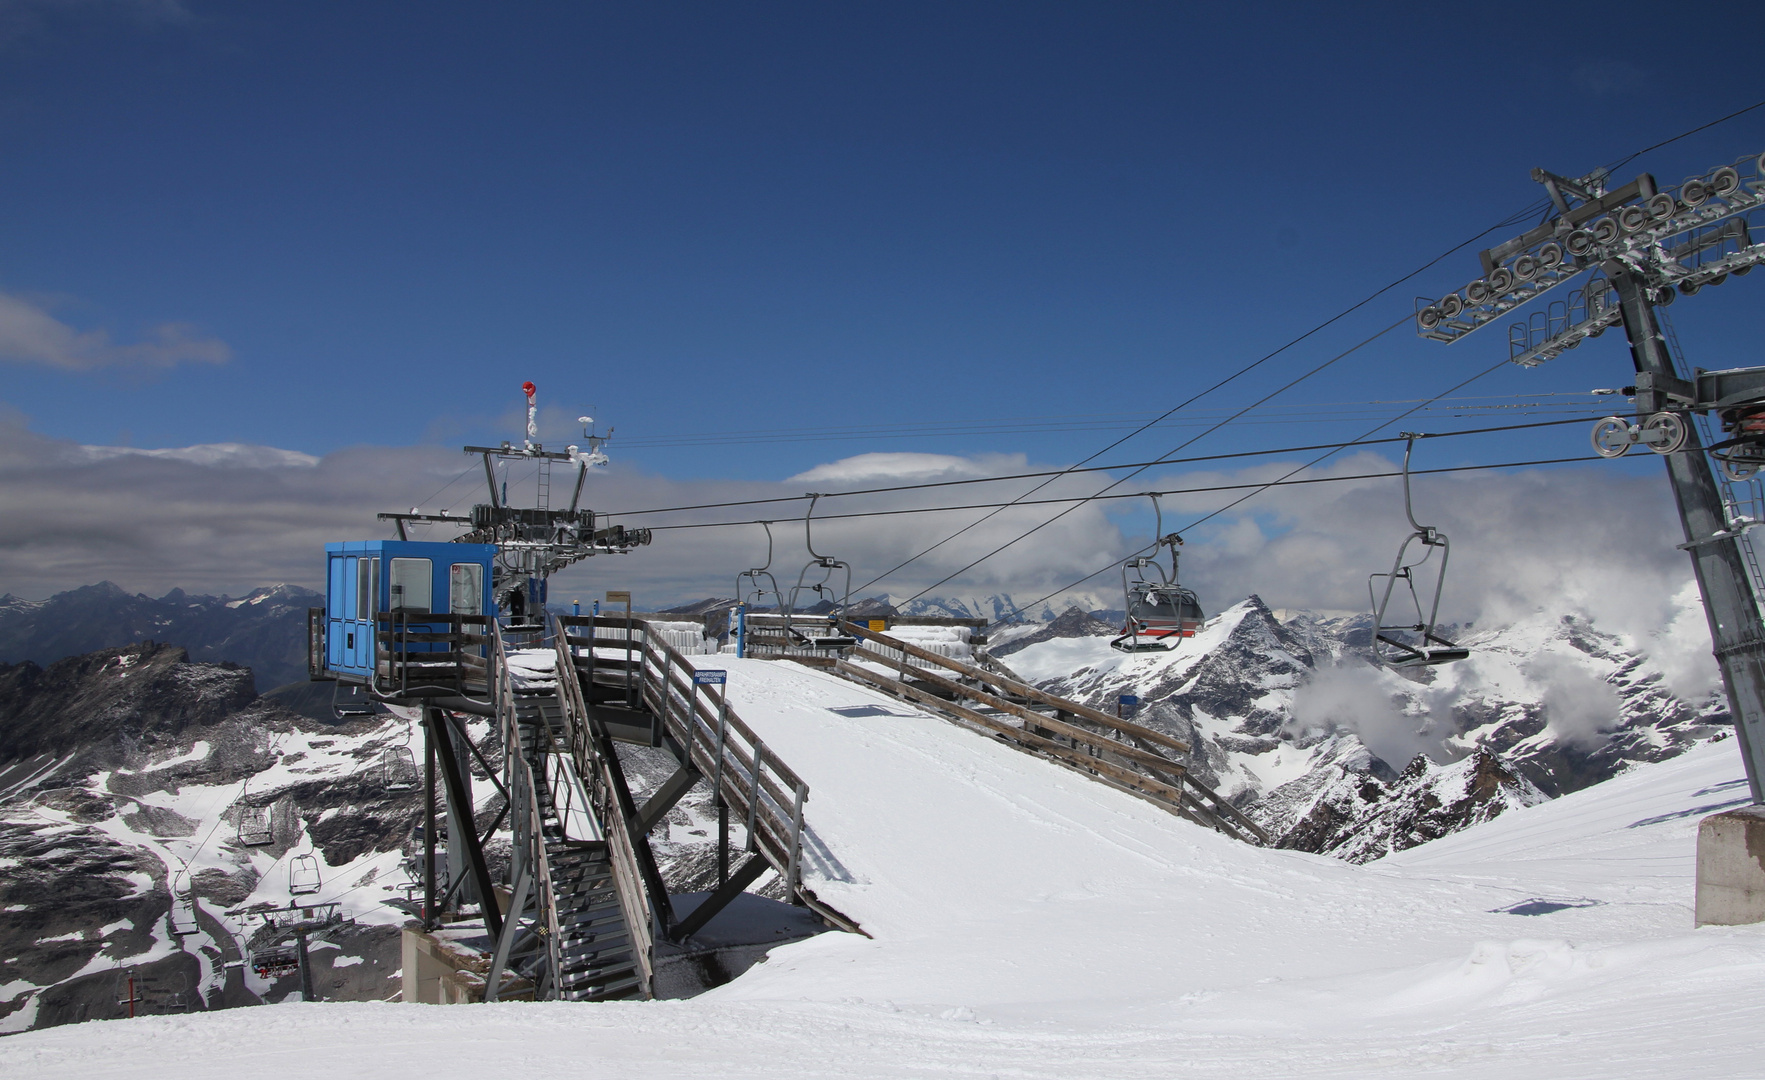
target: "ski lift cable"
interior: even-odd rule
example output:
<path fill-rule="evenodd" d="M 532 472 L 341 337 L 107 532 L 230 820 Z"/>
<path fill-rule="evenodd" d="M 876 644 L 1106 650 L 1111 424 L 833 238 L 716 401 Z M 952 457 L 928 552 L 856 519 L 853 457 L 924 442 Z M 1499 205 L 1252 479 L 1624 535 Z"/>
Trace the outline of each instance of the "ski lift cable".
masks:
<path fill-rule="evenodd" d="M 1255 496 L 1259 492 L 1253 491 L 1243 497 L 1216 510 L 1189 524 L 1185 531 L 1192 529 Z M 1472 375 L 1447 392 L 1450 393 L 1482 378 L 1507 365 L 1510 362 L 1504 359 L 1491 367 Z M 1339 451 L 1332 450 L 1283 475 L 1283 480 L 1332 456 Z M 1402 413 L 1370 430 L 1369 434 L 1404 419 L 1419 410 L 1419 406 Z M 1406 440 L 1408 436 L 1399 436 L 1400 441 Z"/>
<path fill-rule="evenodd" d="M 1242 490 L 1262 491 L 1268 488 L 1400 477 L 1399 471 L 1350 474 L 1337 476 L 1257 482 L 1052 498 L 1011 503 L 986 503 L 933 507 L 918 507 L 824 515 L 820 521 L 861 519 L 955 511 L 982 510 L 1005 506 L 1044 506 L 1129 500 L 1153 496 L 1189 495 Z M 1413 471 L 1415 476 L 1612 460 L 1596 455 L 1500 462 Z M 658 530 L 675 530 L 734 527 L 761 524 L 754 520 L 693 523 L 653 527 Z M 1096 573 L 1115 568 L 1122 560 L 1116 559 Z M 1130 558 L 1147 548 L 1128 554 Z"/>
<path fill-rule="evenodd" d="M 684 447 L 897 438 L 971 437 L 977 434 L 1076 432 L 1127 428 L 1143 420 L 1145 413 L 1110 413 L 1081 415 L 1004 417 L 981 420 L 928 421 L 896 425 L 852 425 L 843 427 L 725 431 L 688 435 L 660 436 L 641 442 L 642 447 Z M 1360 401 L 1285 404 L 1258 408 L 1257 412 L 1285 414 L 1242 423 L 1289 424 L 1299 412 L 1307 419 L 1341 420 L 1357 418 L 1368 407 L 1407 403 L 1399 400 L 1376 399 Z M 1546 392 L 1477 396 L 1448 400 L 1467 403 L 1455 407 L 1467 410 L 1562 408 L 1568 404 L 1544 399 L 1587 396 L 1582 392 Z M 1191 427 L 1224 414 L 1227 410 L 1191 410 Z M 1523 399 L 1510 404 L 1498 404 L 1508 399 Z"/>
<path fill-rule="evenodd" d="M 1668 139 L 1637 151 L 1606 166 L 1607 172 L 1615 171 L 1641 156 L 1728 121 L 1739 117 L 1765 106 L 1765 101 L 1761 101 L 1740 109 L 1727 115 L 1694 128 Z"/>
<path fill-rule="evenodd" d="M 1502 221 L 1484 230 L 1475 236 L 1453 247 L 1422 266 L 1385 286 L 1354 305 L 1323 322 L 1255 361 L 1241 368 L 1225 379 L 1218 382 L 1183 402 L 1110 444 L 1103 449 L 1082 460 L 1071 467 L 1053 474 L 1012 502 L 996 508 L 981 518 L 925 549 L 880 575 L 871 579 L 859 587 L 860 591 L 867 588 L 891 574 L 901 569 L 953 539 L 984 522 L 1011 505 L 1020 505 L 1024 499 L 1045 487 L 1059 477 L 1077 471 L 1102 454 L 1129 440 L 1196 401 L 1235 380 L 1265 362 L 1355 311 L 1387 292 L 1432 267 L 1451 255 L 1476 242 L 1493 232 L 1508 227 L 1538 211 L 1546 200 L 1536 200 L 1525 208 L 1511 215 Z M 1751 106 L 1728 116 L 1691 130 L 1666 141 L 1654 145 L 1631 155 L 1618 163 L 1620 165 L 1643 153 L 1653 150 L 1711 126 L 1745 113 L 1759 106 Z M 1049 522 L 1045 522 L 1026 533 L 976 560 L 957 572 L 962 573 L 1014 543 L 1033 533 Z M 1241 410 L 1240 412 L 1181 445 L 1189 445 L 1239 416 L 1249 410 Z M 1368 340 L 1368 342 L 1382 336 L 1408 320 L 1407 316 Z M 1407 415 L 1446 396 L 1442 394 L 1429 399 L 1415 409 L 1410 410 L 1402 415 Z M 1300 378 L 1306 378 L 1341 358 L 1340 355 L 1315 369 Z M 953 574 L 915 595 L 922 596 L 930 589 L 945 583 L 957 575 Z M 1106 492 L 1135 475 L 1144 468 L 1103 490 Z M 1272 394 L 1255 404 L 1261 404 L 1276 395 Z M 1291 387 L 1291 383 L 1276 394 Z M 709 505 L 696 508 L 714 508 Z M 1355 346 L 1350 352 L 1362 346 Z M 788 501 L 786 500 L 765 500 L 769 501 Z M 1481 378 L 1480 374 L 1472 378 Z M 1224 512 L 1229 506 L 1218 512 Z M 1470 380 L 1460 386 L 1469 384 Z"/>
<path fill-rule="evenodd" d="M 1371 446 L 1404 441 L 1396 436 L 1328 443 L 1175 458 L 1163 457 L 1141 462 L 1128 462 L 1079 468 L 897 485 L 821 494 L 826 498 L 892 493 L 974 485 L 1044 477 L 1166 465 L 1188 464 L 1304 452 L 1323 449 Z M 608 516 L 634 517 L 654 514 L 765 505 L 804 500 L 808 495 L 801 495 L 689 505 L 628 512 Z M 1566 419 L 1523 423 L 1436 433 L 1432 437 L 1485 434 L 1582 423 L 1607 414 L 1610 410 L 1605 408 Z M 701 527 L 696 524 L 646 526 L 654 530 Z M 776 519 L 722 523 L 701 523 L 705 525 L 776 523 Z M 824 515 L 823 520 L 835 519 L 845 515 Z"/>
<path fill-rule="evenodd" d="M 1225 426 L 1252 408 L 1277 396 L 1411 321 L 1412 317 L 1407 315 L 1317 365 L 1233 415 L 1218 422 L 1206 430 L 1186 440 L 1164 456 L 1177 452 Z M 1084 504 L 1079 503 L 1030 528 L 909 597 L 908 602 L 919 598 L 1073 512 Z M 861 592 L 922 556 L 1001 512 L 1003 507 L 991 512 L 948 537 L 860 586 Z M 1143 466 L 1112 482 L 1096 493 L 1102 495 L 1127 482 L 1151 466 Z M 1051 478 L 1033 488 L 1031 493 L 1053 482 Z M 1383 423 L 1371 430 L 1376 432 Z"/>
<path fill-rule="evenodd" d="M 225 821 L 225 814 L 217 817 L 214 824 L 188 856 L 180 857 L 183 868 L 186 872 L 190 869 L 190 862 L 200 854 L 214 834 Z M 248 775 L 241 780 L 239 793 L 234 800 L 235 804 L 244 798 L 252 776 Z M 276 733 L 268 743 L 271 748 L 284 737 L 284 733 Z"/>
<path fill-rule="evenodd" d="M 439 489 L 426 498 L 414 505 L 420 506 L 432 504 L 468 474 L 477 471 L 479 467 L 477 464 L 471 464 Z"/>
<path fill-rule="evenodd" d="M 1192 522 L 1181 531 L 1189 531 L 1245 502 L 1270 488 L 1287 484 L 1295 474 L 1312 467 L 1335 454 L 1339 450 L 1331 450 L 1269 482 L 1255 487 L 1244 495 Z M 1032 609 L 1112 568 L 1117 563 L 1113 561 L 1082 578 L 1032 602 L 1028 607 Z M 1473 375 L 1437 396 L 1444 397 L 1490 374 L 1506 365 L 1508 361 L 1504 359 L 1496 364 Z M 1423 406 L 1417 405 L 1370 430 L 1369 435 L 1420 410 Z M 1020 607 L 1010 615 L 995 621 L 990 627 L 1021 619 L 1024 608 Z"/>
<path fill-rule="evenodd" d="M 1040 482 L 1019 498 L 1027 498 L 1074 469 L 1086 465 L 1193 403 L 1234 381 L 1296 345 L 1313 336 L 1466 247 L 1510 225 L 1506 220 L 1490 227 L 1377 290 L 1359 301 L 1175 406 L 1161 415 L 1078 462 L 1075 466 Z M 1410 321 L 1413 316 L 1406 315 L 1379 332 L 1306 372 L 1302 375 L 1180 444 L 1166 455 L 1180 451 L 1337 362 Z M 861 592 L 990 519 L 1006 508 L 1001 507 L 968 524 L 858 587 Z M 958 571 L 962 573 L 1043 527 L 1039 525 Z M 957 575 L 953 574 L 915 594 L 916 599 Z M 1107 491 L 1138 474 L 1138 470 L 1102 490 Z"/>
<path fill-rule="evenodd" d="M 1383 295 L 1492 233 L 1508 227 L 1533 213 L 1535 208 L 1530 203 L 1527 208 L 1489 227 L 1375 291 L 1364 298 L 1232 373 L 1066 469 L 1055 472 L 1048 479 L 1025 492 L 1023 498 L 1035 493 L 1059 477 L 1076 471 L 1102 455 L 1130 440 L 1202 398 L 1223 387 L 1372 302 Z M 864 589 L 982 522 L 976 521 L 903 563 L 859 587 Z M 1407 315 L 1349 351 L 1356 349 L 1410 321 L 1414 316 Z M 1349 353 L 1343 353 L 1307 373 L 1302 379 L 1316 373 Z M 1258 400 L 1251 408 L 1264 403 L 1276 395 L 1272 394 Z M 1233 414 L 1225 423 L 1242 415 L 1246 409 Z M 1202 435 L 1208 434 L 1222 425 L 1215 425 Z M 1182 445 L 1188 445 L 1196 439 L 1190 439 Z M 613 514 L 608 517 L 629 515 Z M 1283 390 L 1295 384 L 1289 383 Z"/>
<path fill-rule="evenodd" d="M 1506 227 L 1530 213 L 1530 210 L 1520 212 L 1501 223 L 1490 227 L 1472 238 L 1457 245 L 1447 252 L 1442 254 L 1416 270 L 1395 281 L 1374 293 L 1359 303 L 1326 321 L 1288 344 L 1283 346 L 1274 353 L 1270 353 L 1262 359 L 1236 372 L 1225 380 L 1202 392 L 1203 395 L 1237 378 L 1260 364 L 1265 360 L 1270 358 L 1275 355 L 1301 340 L 1346 316 L 1346 315 L 1370 302 L 1374 299 L 1400 284 L 1416 276 L 1435 265 L 1446 258 L 1450 255 L 1480 240 L 1491 233 Z M 917 599 L 925 595 L 932 590 L 946 583 L 962 573 L 964 573 L 975 566 L 1011 546 L 1027 536 L 1032 535 L 1037 531 L 1068 513 L 1077 508 L 1075 506 L 1048 520 L 1049 521 L 1036 526 L 1010 541 L 966 565 L 961 569 L 926 588 L 921 590 L 909 599 Z M 1262 399 L 1256 404 L 1259 404 L 1288 389 L 1319 371 L 1324 369 L 1343 357 L 1355 351 L 1374 340 L 1393 330 L 1398 326 L 1408 321 L 1409 316 L 1402 319 L 1350 349 L 1346 352 L 1322 364 L 1303 375 L 1293 382 L 1288 384 L 1270 395 Z M 944 543 L 994 516 L 1001 510 L 994 510 L 980 519 L 974 522 L 941 541 L 933 545 L 883 574 L 873 578 L 860 587 L 860 591 L 869 587 L 895 571 L 911 563 L 920 557 L 939 547 Z M 1228 419 L 1221 422 L 1182 444 L 1178 449 L 1191 444 L 1201 438 L 1202 438 L 1235 419 L 1243 414 L 1242 410 L 1241 412 Z M 1447 391 L 1448 394 L 1455 392 L 1459 389 L 1499 368 L 1508 362 L 1504 360 L 1487 371 L 1475 375 L 1456 386 L 1451 390 Z M 1657 145 L 1638 152 L 1625 160 L 1626 161 L 1634 159 L 1634 157 L 1687 136 L 1703 128 L 1698 128 L 1675 137 Z M 1254 496 L 1254 492 L 1237 501 L 1208 516 L 1209 518 L 1223 512 L 1249 498 Z M 1025 494 L 1030 494 L 1053 482 L 1052 477 Z M 1419 405 L 1399 416 L 1398 419 L 1417 411 L 1424 406 Z M 1103 491 L 1107 491 L 1128 479 L 1134 474 L 1130 474 L 1130 476 L 1107 487 Z M 1167 417 L 1190 402 L 1185 402 L 1184 405 L 1180 405 L 1174 409 L 1162 415 Z M 1384 422 L 1371 430 L 1375 431 L 1396 420 Z M 1116 445 L 1120 445 L 1120 441 L 1133 437 L 1130 435 L 1121 440 L 1116 443 L 1111 444 L 1111 448 Z M 1536 200 L 1532 205 L 1536 206 L 1544 200 Z M 1093 458 L 1089 458 L 1079 464 L 1084 464 L 1098 455 L 1093 455 Z M 1751 110 L 1749 109 L 1731 115 L 1739 115 Z M 1430 402 L 1446 395 L 1442 394 L 1430 400 Z M 1721 123 L 1723 120 L 1717 120 L 1712 123 Z M 1703 126 L 1705 127 L 1712 126 L 1711 123 Z M 1733 116 L 1723 118 L 1725 121 Z M 1192 398 L 1188 400 L 1191 402 L 1197 398 Z M 1145 430 L 1144 427 L 1138 430 Z M 1330 456 L 1326 453 L 1325 457 Z M 1203 518 L 1202 521 L 1209 519 Z M 1195 527 L 1192 524 L 1190 528 Z M 1138 434 L 1137 430 L 1134 434 Z"/>

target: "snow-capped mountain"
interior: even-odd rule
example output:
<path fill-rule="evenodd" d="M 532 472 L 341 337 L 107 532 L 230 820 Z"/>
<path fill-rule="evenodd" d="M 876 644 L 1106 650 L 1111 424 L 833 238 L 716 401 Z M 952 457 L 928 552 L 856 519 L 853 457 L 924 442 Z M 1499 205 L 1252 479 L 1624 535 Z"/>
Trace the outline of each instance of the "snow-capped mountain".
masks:
<path fill-rule="evenodd" d="M 389 790 L 383 783 L 382 754 L 410 739 L 409 725 L 392 717 L 341 724 L 316 723 L 254 693 L 247 668 L 191 662 L 181 646 L 142 643 L 62 660 L 42 670 L 34 664 L 0 665 L 0 910 L 0 1031 L 118 1015 L 119 989 L 131 977 L 147 1011 L 228 1006 L 282 998 L 292 987 L 260 979 L 241 961 L 263 926 L 253 910 L 287 903 L 293 863 L 310 859 L 322 891 L 307 900 L 336 900 L 353 923 L 327 931 L 313 957 L 322 996 L 376 1001 L 396 989 L 400 911 L 387 903 L 403 897 L 404 864 L 418 810 L 418 792 Z M 248 847 L 240 834 L 247 806 L 262 812 L 265 842 Z"/>
<path fill-rule="evenodd" d="M 1057 617 L 1058 611 L 1046 602 L 1020 610 L 1019 601 L 1010 594 L 992 594 L 985 596 L 960 596 L 926 597 L 914 600 L 891 596 L 886 599 L 903 615 L 922 617 L 937 617 L 970 619 L 983 618 L 991 622 L 1015 616 L 1030 622 L 1048 622 Z"/>
<path fill-rule="evenodd" d="M 275 585 L 257 589 L 242 597 L 191 595 L 178 588 L 159 598 L 129 593 L 107 580 L 34 602 L 0 595 L 0 662 L 33 661 L 40 665 L 110 647 L 147 640 L 172 642 L 185 647 L 196 660 L 233 662 L 253 669 L 260 691 L 306 679 L 305 637 L 306 608 L 323 603 L 319 594 L 297 586 Z"/>
<path fill-rule="evenodd" d="M 1326 619 L 1299 612 L 1282 621 L 1254 595 L 1211 620 L 1196 637 L 1169 653 L 1127 655 L 1111 651 L 1100 623 L 1081 636 L 1051 637 L 1019 647 L 1005 660 L 1014 670 L 1055 692 L 1112 711 L 1123 694 L 1139 697 L 1136 719 L 1191 742 L 1190 770 L 1249 812 L 1288 846 L 1364 859 L 1411 846 L 1514 806 L 1579 790 L 1643 762 L 1663 760 L 1730 729 L 1724 700 L 1713 690 L 1691 701 L 1671 690 L 1661 665 L 1619 635 L 1602 632 L 1580 617 L 1540 614 L 1510 626 L 1464 632 L 1458 639 L 1472 649 L 1471 659 L 1407 675 L 1368 663 L 1365 619 Z"/>

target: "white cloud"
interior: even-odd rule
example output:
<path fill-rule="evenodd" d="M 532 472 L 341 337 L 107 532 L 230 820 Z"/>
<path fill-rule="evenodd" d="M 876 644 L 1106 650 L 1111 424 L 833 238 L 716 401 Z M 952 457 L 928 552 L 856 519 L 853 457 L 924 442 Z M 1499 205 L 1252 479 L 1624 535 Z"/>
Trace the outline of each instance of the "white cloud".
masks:
<path fill-rule="evenodd" d="M 1401 706 L 1399 686 L 1408 691 L 1389 670 L 1376 668 L 1357 661 L 1321 668 L 1297 688 L 1293 698 L 1289 728 L 1297 732 L 1351 731 L 1373 754 L 1400 771 L 1420 753 L 1446 761 L 1441 745 L 1447 732 L 1435 729 L 1433 713 L 1407 714 Z"/>
<path fill-rule="evenodd" d="M 189 324 L 169 322 L 150 328 L 140 342 L 117 344 L 105 329 L 81 331 L 55 318 L 42 306 L 22 297 L 0 293 L 0 360 L 75 371 L 102 368 L 165 369 L 184 363 L 224 363 L 231 358 L 231 348 L 216 338 L 203 336 Z"/>
<path fill-rule="evenodd" d="M 345 449 L 318 458 L 274 448 L 224 444 L 157 450 L 81 446 L 31 433 L 20 417 L 0 415 L 0 484 L 8 498 L 0 523 L 0 589 L 35 597 L 108 578 L 130 589 L 236 591 L 278 580 L 319 587 L 324 542 L 392 535 L 374 513 L 394 509 L 463 510 L 483 497 L 477 462 L 443 447 Z M 1445 530 L 1454 543 L 1442 614 L 1450 622 L 1502 623 L 1540 611 L 1584 616 L 1654 654 L 1679 692 L 1692 695 L 1710 680 L 1709 646 L 1664 480 L 1595 467 L 1427 476 L 1417 482 L 1417 516 Z M 1026 463 L 1017 457 L 965 458 L 943 455 L 859 455 L 780 481 L 679 481 L 642 474 L 620 463 L 615 439 L 613 467 L 591 473 L 582 504 L 603 513 L 750 499 L 783 499 L 762 505 L 616 518 L 627 525 L 737 522 L 719 527 L 656 530 L 654 544 L 627 555 L 590 558 L 554 581 L 554 599 L 591 598 L 607 588 L 632 588 L 641 607 L 733 593 L 735 574 L 767 557 L 760 517 L 773 522 L 773 572 L 787 585 L 808 559 L 802 524 L 804 475 L 826 488 L 871 485 L 876 475 L 946 478 L 1019 473 Z M 1367 574 L 1385 570 L 1407 530 L 1397 481 L 1380 479 L 1273 489 L 1187 536 L 1182 575 L 1214 612 L 1253 592 L 1276 608 L 1365 611 Z M 1008 592 L 1025 603 L 1103 567 L 1104 573 L 1054 602 L 1117 606 L 1118 563 L 1146 538 L 1126 536 L 1102 504 L 1093 501 L 934 589 L 934 595 L 972 597 Z M 1021 481 L 822 500 L 815 511 L 815 548 L 850 562 L 858 586 L 984 516 L 986 509 L 859 517 L 844 514 L 993 501 L 1024 493 L 1035 481 Z M 1060 505 L 1008 508 L 862 592 L 907 597 L 1052 517 Z M 1161 489 L 1270 480 L 1293 466 L 1263 464 L 1235 472 L 1142 478 L 1134 488 Z M 1166 497 L 1166 528 L 1179 528 L 1239 493 Z M 1058 478 L 1033 499 L 1091 494 L 1105 481 L 1085 476 Z M 1309 475 L 1390 471 L 1394 463 L 1370 453 Z M 533 467 L 519 464 L 507 476 L 517 505 L 532 497 Z M 453 531 L 412 534 L 447 540 Z"/>
<path fill-rule="evenodd" d="M 91 460 L 100 461 L 123 456 L 137 456 L 179 461 L 208 466 L 228 466 L 238 468 L 304 468 L 318 465 L 321 459 L 301 452 L 248 444 L 222 443 L 196 445 L 187 447 L 151 449 L 121 446 L 81 446 Z"/>
<path fill-rule="evenodd" d="M 1525 674 L 1544 689 L 1542 702 L 1548 720 L 1547 729 L 1560 740 L 1571 745 L 1590 746 L 1596 744 L 1600 733 L 1619 724 L 1622 703 L 1615 689 L 1583 666 L 1565 656 L 1548 654 L 1536 657 L 1526 665 Z"/>
<path fill-rule="evenodd" d="M 997 473 L 1024 471 L 1025 459 L 1020 455 L 996 455 L 981 459 L 929 453 L 897 452 L 876 452 L 863 454 L 816 466 L 789 478 L 787 482 L 852 484 L 862 482 L 922 482 L 949 479 L 963 479 Z"/>

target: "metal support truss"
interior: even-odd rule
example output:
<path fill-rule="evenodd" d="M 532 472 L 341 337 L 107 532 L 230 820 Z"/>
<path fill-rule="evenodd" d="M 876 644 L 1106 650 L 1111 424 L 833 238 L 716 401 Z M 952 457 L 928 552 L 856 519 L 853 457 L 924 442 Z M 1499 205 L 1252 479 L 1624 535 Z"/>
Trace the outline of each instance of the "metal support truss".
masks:
<path fill-rule="evenodd" d="M 1529 232 L 1481 253 L 1484 276 L 1438 300 L 1417 300 L 1417 329 L 1421 337 L 1451 343 L 1586 271 L 1615 263 L 1642 277 L 1656 302 L 1671 302 L 1660 290 L 1676 288 L 1687 294 L 1765 262 L 1765 244 L 1753 243 L 1746 217 L 1765 206 L 1765 160 L 1747 157 L 1663 190 L 1648 173 L 1609 193 L 1602 172 L 1573 181 L 1536 169 L 1532 178 L 1545 184 L 1558 213 Z M 1604 290 L 1589 284 L 1580 302 L 1588 317 L 1573 318 L 1576 301 L 1569 301 L 1570 317 L 1563 319 L 1561 348 L 1537 351 L 1558 338 L 1553 332 L 1513 350 L 1514 361 L 1530 367 L 1619 321 L 1614 310 L 1593 311 Z"/>
<path fill-rule="evenodd" d="M 470 801 L 449 724 L 439 709 L 425 705 L 423 712 L 423 724 L 435 742 L 437 762 L 440 766 L 449 805 L 455 810 L 454 819 L 461 825 L 459 838 L 476 888 L 487 931 L 493 940 L 501 936 L 503 922 L 481 843 L 476 832 L 474 810 Z"/>

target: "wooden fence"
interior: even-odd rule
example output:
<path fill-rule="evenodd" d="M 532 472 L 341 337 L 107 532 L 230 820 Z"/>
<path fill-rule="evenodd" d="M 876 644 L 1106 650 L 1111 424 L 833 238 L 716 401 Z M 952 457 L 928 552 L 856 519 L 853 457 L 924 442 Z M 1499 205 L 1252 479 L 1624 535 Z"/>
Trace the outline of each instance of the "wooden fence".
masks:
<path fill-rule="evenodd" d="M 1188 753 L 1189 745 L 1166 734 L 973 665 L 962 663 L 905 641 L 847 622 L 842 626 L 861 646 L 831 664 L 837 674 L 913 701 L 996 736 L 1014 747 L 1055 761 L 1140 796 L 1180 816 L 1252 844 L 1267 845 L 1272 841 L 1262 828 L 1211 789 L 1193 778 L 1183 764 L 1170 758 L 1167 752 Z M 883 674 L 867 664 L 894 668 L 898 675 Z M 1053 715 L 1035 709 L 1052 707 Z"/>

